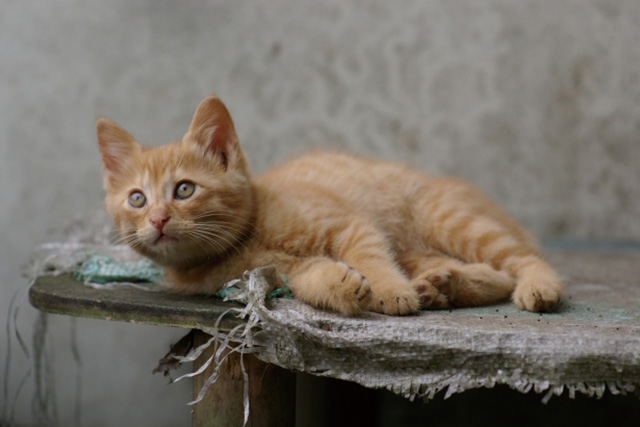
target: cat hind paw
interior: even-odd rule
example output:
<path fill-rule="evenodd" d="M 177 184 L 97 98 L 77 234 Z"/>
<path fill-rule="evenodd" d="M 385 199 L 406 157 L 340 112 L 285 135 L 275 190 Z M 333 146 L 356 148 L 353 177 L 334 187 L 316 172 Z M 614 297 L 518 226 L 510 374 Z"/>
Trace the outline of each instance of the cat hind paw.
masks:
<path fill-rule="evenodd" d="M 455 286 L 453 282 L 451 273 L 447 271 L 441 271 L 443 272 L 429 273 L 415 279 L 411 283 L 419 296 L 420 308 L 427 309 L 443 309 L 451 307 L 451 302 L 455 292 Z"/>
<path fill-rule="evenodd" d="M 553 310 L 559 301 L 561 296 L 563 284 L 553 271 L 539 266 L 535 266 L 521 273 L 512 296 L 514 303 L 521 309 L 536 312 L 548 312 Z"/>
<path fill-rule="evenodd" d="M 557 304 L 560 298 L 559 286 L 540 284 L 519 284 L 513 294 L 513 302 L 521 309 L 534 312 L 548 312 L 553 310 Z"/>

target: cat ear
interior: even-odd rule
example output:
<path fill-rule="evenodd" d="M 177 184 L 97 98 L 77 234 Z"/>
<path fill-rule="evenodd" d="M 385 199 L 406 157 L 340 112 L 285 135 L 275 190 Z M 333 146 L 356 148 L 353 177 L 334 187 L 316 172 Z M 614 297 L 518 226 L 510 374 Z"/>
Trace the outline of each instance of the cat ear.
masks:
<path fill-rule="evenodd" d="M 197 109 L 187 132 L 183 140 L 188 143 L 194 143 L 206 152 L 219 156 L 225 171 L 229 165 L 243 160 L 232 118 L 222 101 L 217 96 L 212 94 L 202 100 Z"/>
<path fill-rule="evenodd" d="M 106 118 L 98 118 L 96 121 L 96 134 L 102 162 L 103 180 L 105 187 L 124 175 L 125 170 L 132 156 L 139 151 L 141 147 L 132 136 L 117 124 L 111 120 Z"/>

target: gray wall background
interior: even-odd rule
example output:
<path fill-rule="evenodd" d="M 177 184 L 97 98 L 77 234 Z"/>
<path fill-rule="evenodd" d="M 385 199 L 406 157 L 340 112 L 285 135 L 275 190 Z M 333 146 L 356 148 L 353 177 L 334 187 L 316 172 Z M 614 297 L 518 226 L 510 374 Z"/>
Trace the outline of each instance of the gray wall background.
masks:
<path fill-rule="evenodd" d="M 98 206 L 103 196 L 93 124 L 97 115 L 112 117 L 143 142 L 168 142 L 182 136 L 200 99 L 213 90 L 224 99 L 234 117 L 240 138 L 256 172 L 312 146 L 332 146 L 405 162 L 434 173 L 457 174 L 473 181 L 541 239 L 640 240 L 640 2 L 633 0 L 560 0 L 342 1 L 271 0 L 267 1 L 67 0 L 5 0 L 0 5 L 0 323 L 7 324 L 10 299 L 28 283 L 20 272 L 36 243 L 59 239 L 71 219 Z M 51 316 L 45 321 L 24 301 L 16 319 L 32 357 L 27 361 L 12 331 L 0 327 L 3 399 L 10 407 L 23 377 L 33 363 L 33 334 L 47 327 L 45 366 L 51 367 L 39 381 L 53 386 L 46 392 L 50 405 L 40 409 L 61 425 L 72 425 L 76 417 L 76 382 L 81 379 L 81 422 L 93 426 L 189 426 L 189 383 L 164 386 L 166 379 L 151 375 L 151 368 L 183 331 L 171 329 Z M 14 420 L 24 425 L 37 424 L 33 409 L 35 370 L 16 399 Z M 4 366 L 9 354 L 11 361 L 8 383 Z M 74 361 L 74 344 L 79 349 L 81 364 Z"/>

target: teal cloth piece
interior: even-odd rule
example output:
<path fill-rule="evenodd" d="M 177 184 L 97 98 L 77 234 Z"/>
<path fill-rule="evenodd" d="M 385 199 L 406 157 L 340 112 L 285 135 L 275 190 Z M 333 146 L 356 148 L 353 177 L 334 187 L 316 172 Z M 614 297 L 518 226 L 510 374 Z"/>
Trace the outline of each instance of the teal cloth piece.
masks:
<path fill-rule="evenodd" d="M 144 282 L 158 283 L 163 276 L 163 271 L 149 260 L 145 258 L 138 261 L 118 261 L 108 255 L 93 253 L 75 265 L 74 272 L 76 279 L 81 281 L 102 284 L 118 282 L 131 282 L 135 283 Z M 278 298 L 293 298 L 291 290 L 288 284 L 288 276 L 282 275 L 284 286 L 270 291 L 267 295 L 267 299 Z M 237 288 L 233 287 L 223 288 L 217 291 L 214 296 L 222 298 L 228 297 Z"/>
<path fill-rule="evenodd" d="M 289 280 L 287 276 L 281 273 L 281 277 L 283 281 L 283 287 L 274 289 L 266 294 L 266 299 L 280 298 L 293 299 L 292 291 L 289 286 Z M 226 298 L 232 294 L 234 290 L 239 289 L 234 286 L 229 286 L 231 287 L 226 287 L 219 290 L 213 295 L 221 298 Z"/>
<path fill-rule="evenodd" d="M 283 288 L 277 288 L 268 293 L 266 299 L 276 298 L 282 298 L 293 299 L 292 291 L 289 286 L 289 280 L 287 275 L 281 274 L 281 276 L 283 283 Z"/>
<path fill-rule="evenodd" d="M 223 299 L 229 297 L 237 287 L 233 286 L 225 288 L 223 288 L 219 289 L 214 295 L 216 297 L 222 298 Z"/>
<path fill-rule="evenodd" d="M 108 255 L 94 253 L 89 255 L 86 259 L 78 263 L 75 268 L 74 275 L 79 280 L 102 284 L 114 282 L 148 282 L 157 283 L 163 275 L 163 270 L 156 266 L 149 259 L 144 259 L 128 262 L 118 261 Z"/>

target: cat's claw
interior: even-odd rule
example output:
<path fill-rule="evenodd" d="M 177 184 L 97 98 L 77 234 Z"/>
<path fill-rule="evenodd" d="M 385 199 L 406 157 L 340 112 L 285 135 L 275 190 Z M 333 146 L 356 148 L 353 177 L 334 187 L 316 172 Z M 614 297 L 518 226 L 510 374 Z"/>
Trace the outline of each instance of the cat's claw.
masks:
<path fill-rule="evenodd" d="M 369 306 L 372 295 L 370 282 L 358 271 L 345 264 L 346 270 L 342 278 L 339 291 L 341 295 L 340 299 L 344 304 L 340 311 L 346 314 L 356 314 L 364 310 Z"/>

